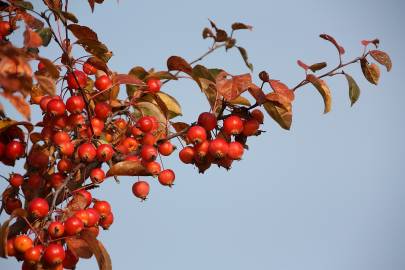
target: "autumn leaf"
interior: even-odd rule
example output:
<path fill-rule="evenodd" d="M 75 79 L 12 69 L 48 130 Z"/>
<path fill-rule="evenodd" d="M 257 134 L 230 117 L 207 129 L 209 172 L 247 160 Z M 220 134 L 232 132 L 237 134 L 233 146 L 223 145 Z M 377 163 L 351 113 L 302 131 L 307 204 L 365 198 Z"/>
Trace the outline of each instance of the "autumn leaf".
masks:
<path fill-rule="evenodd" d="M 19 122 L 12 119 L 7 119 L 9 118 L 0 120 L 0 134 L 9 128 L 15 126 L 23 126 L 27 129 L 28 133 L 32 132 L 33 128 L 34 128 L 33 124 L 29 122 L 21 121 Z"/>
<path fill-rule="evenodd" d="M 321 95 L 324 101 L 324 107 L 325 105 L 324 112 L 325 114 L 329 112 L 331 109 L 332 100 L 331 96 L 331 92 L 329 88 L 326 83 L 322 80 L 311 74 L 308 74 L 306 78 L 306 80 L 310 82 L 318 91 Z"/>
<path fill-rule="evenodd" d="M 181 71 L 185 73 L 190 75 L 192 72 L 192 68 L 188 62 L 182 58 L 178 56 L 172 56 L 168 58 L 167 62 L 167 66 L 169 71 L 175 70 L 176 71 Z"/>
<path fill-rule="evenodd" d="M 93 253 L 91 249 L 85 240 L 78 238 L 77 238 L 70 237 L 65 240 L 68 248 L 72 253 L 80 258 L 88 259 L 92 257 L 93 255 Z"/>
<path fill-rule="evenodd" d="M 114 75 L 113 78 L 112 78 L 114 86 L 116 84 L 121 84 L 132 85 L 141 86 L 145 85 L 143 81 L 138 78 L 134 75 L 128 74 L 118 74 Z"/>
<path fill-rule="evenodd" d="M 253 64 L 249 62 L 248 55 L 246 49 L 242 48 L 244 47 L 237 46 L 238 49 L 241 55 L 243 60 L 244 60 L 246 66 L 252 71 L 253 71 Z"/>
<path fill-rule="evenodd" d="M 80 234 L 80 236 L 88 245 L 90 249 L 96 257 L 98 264 L 100 270 L 112 270 L 112 265 L 110 257 L 108 253 L 105 249 L 101 242 L 97 240 L 93 233 L 87 230 L 83 230 Z"/>
<path fill-rule="evenodd" d="M 109 51 L 109 50 L 106 45 L 105 45 L 99 41 L 94 39 L 80 39 L 75 42 L 80 45 L 89 53 L 97 57 L 107 63 L 112 56 L 113 55 L 111 51 Z"/>
<path fill-rule="evenodd" d="M 266 97 L 264 93 L 260 87 L 252 83 L 252 84 L 249 85 L 248 90 L 249 92 L 253 97 L 256 101 L 257 104 L 262 104 L 266 101 Z"/>
<path fill-rule="evenodd" d="M 90 28 L 89 27 L 76 24 L 71 24 L 67 26 L 69 27 L 68 28 L 78 40 L 83 39 L 95 40 L 98 41 L 98 37 L 96 32 L 95 32 Z"/>
<path fill-rule="evenodd" d="M 244 91 L 248 90 L 248 88 L 252 82 L 251 75 L 249 74 L 245 74 L 233 76 L 230 75 L 227 72 L 223 71 L 216 78 L 216 88 L 219 93 L 223 96 L 226 101 L 229 101 L 234 99 L 241 95 Z M 228 79 L 229 76 L 232 77 Z"/>
<path fill-rule="evenodd" d="M 320 70 L 326 67 L 327 65 L 327 63 L 325 62 L 319 62 L 321 63 L 316 63 L 311 65 L 310 67 L 309 65 L 309 69 L 313 72 L 319 71 Z"/>
<path fill-rule="evenodd" d="M 297 60 L 297 62 L 298 66 L 299 66 L 305 70 L 306 72 L 309 68 L 309 66 L 307 65 L 302 61 L 301 60 Z"/>
<path fill-rule="evenodd" d="M 287 107 L 289 108 L 284 108 L 279 106 L 275 103 L 271 101 L 266 101 L 263 105 L 266 111 L 272 118 L 274 120 L 283 128 L 287 130 L 289 130 L 291 126 L 292 122 L 292 106 Z"/>
<path fill-rule="evenodd" d="M 380 71 L 378 66 L 375 63 L 369 64 L 366 59 L 361 59 L 360 62 L 361 67 L 363 74 L 368 81 L 373 84 L 377 85 L 379 80 L 380 75 Z"/>
<path fill-rule="evenodd" d="M 239 30 L 243 29 L 252 30 L 253 28 L 253 26 L 238 22 L 234 22 L 236 23 L 233 23 L 231 27 L 233 31 L 234 30 Z"/>
<path fill-rule="evenodd" d="M 292 102 L 293 101 L 295 97 L 294 92 L 290 89 L 283 83 L 277 80 L 269 80 L 268 82 L 273 90 L 277 93 L 283 96 L 288 102 Z"/>
<path fill-rule="evenodd" d="M 369 52 L 372 57 L 380 64 L 385 66 L 388 72 L 390 71 L 392 67 L 392 63 L 390 58 L 388 54 L 382 51 L 378 50 L 372 50 Z"/>
<path fill-rule="evenodd" d="M 29 104 L 27 103 L 23 97 L 19 95 L 14 95 L 10 94 L 3 92 L 5 93 L 0 93 L 0 95 L 7 99 L 15 108 L 18 112 L 24 116 L 27 120 L 30 120 L 31 112 Z"/>
<path fill-rule="evenodd" d="M 240 96 L 234 99 L 229 101 L 230 104 L 239 105 L 247 106 L 251 106 L 251 105 L 250 101 L 247 98 Z"/>
<path fill-rule="evenodd" d="M 139 162 L 135 161 L 123 161 L 116 163 L 109 169 L 107 173 L 107 177 L 114 176 L 147 176 L 151 175 L 146 170 L 144 166 Z"/>
<path fill-rule="evenodd" d="M 51 78 L 46 76 L 39 75 L 35 75 L 35 77 L 37 81 L 42 92 L 41 94 L 44 95 L 51 95 L 51 96 L 55 95 L 56 89 L 56 85 L 55 81 Z"/>
<path fill-rule="evenodd" d="M 43 44 L 41 36 L 37 33 L 28 28 L 27 28 L 24 33 L 24 47 L 29 48 L 37 48 L 41 46 Z"/>
<path fill-rule="evenodd" d="M 345 51 L 343 47 L 339 45 L 335 39 L 331 36 L 326 34 L 321 34 L 320 36 L 321 38 L 326 40 L 332 43 L 336 48 L 341 55 L 345 53 Z"/>

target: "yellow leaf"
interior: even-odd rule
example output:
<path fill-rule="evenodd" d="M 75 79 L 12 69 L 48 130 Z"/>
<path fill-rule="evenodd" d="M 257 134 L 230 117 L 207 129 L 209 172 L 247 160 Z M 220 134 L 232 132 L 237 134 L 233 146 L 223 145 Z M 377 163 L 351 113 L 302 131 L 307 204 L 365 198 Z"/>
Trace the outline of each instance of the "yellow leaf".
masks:
<path fill-rule="evenodd" d="M 331 92 L 329 88 L 326 83 L 322 80 L 318 78 L 312 74 L 308 74 L 306 79 L 318 90 L 322 97 L 324 101 L 324 112 L 325 114 L 329 112 L 331 109 L 332 100 L 331 96 Z"/>

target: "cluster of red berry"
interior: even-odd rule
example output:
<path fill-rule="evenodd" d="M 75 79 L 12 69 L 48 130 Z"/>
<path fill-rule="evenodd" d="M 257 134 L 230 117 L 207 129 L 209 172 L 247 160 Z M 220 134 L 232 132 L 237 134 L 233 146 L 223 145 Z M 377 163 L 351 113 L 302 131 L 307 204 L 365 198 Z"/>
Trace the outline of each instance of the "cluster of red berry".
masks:
<path fill-rule="evenodd" d="M 205 112 L 199 115 L 197 123 L 189 129 L 186 135 L 188 142 L 194 146 L 186 146 L 179 152 L 179 156 L 182 162 L 186 164 L 194 164 L 199 170 L 202 173 L 209 168 L 212 164 L 216 164 L 220 167 L 230 169 L 231 165 L 234 160 L 241 160 L 246 145 L 247 137 L 258 134 L 260 125 L 263 123 L 263 114 L 259 109 L 255 109 L 250 112 L 245 112 L 239 115 L 235 112 L 225 117 L 222 122 L 222 128 L 218 124 L 218 120 L 214 113 Z"/>

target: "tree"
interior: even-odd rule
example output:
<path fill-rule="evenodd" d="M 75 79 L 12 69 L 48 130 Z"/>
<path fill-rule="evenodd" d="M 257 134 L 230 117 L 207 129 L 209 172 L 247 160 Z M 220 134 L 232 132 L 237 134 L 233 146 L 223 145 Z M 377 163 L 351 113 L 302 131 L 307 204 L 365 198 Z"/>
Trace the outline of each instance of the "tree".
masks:
<path fill-rule="evenodd" d="M 112 73 L 107 64 L 112 54 L 90 28 L 79 25 L 75 16 L 67 11 L 67 3 L 45 1 L 49 9 L 43 13 L 36 12 L 28 2 L 14 1 L 6 3 L 2 2 L 2 11 L 5 15 L 2 27 L 1 59 L 2 63 L 1 84 L 3 97 L 11 101 L 29 121 L 19 122 L 3 117 L 1 124 L 3 164 L 12 166 L 17 158 L 26 158 L 26 172 L 5 177 L 11 184 L 3 193 L 2 202 L 11 219 L 2 225 L 2 255 L 12 255 L 13 249 L 17 249 L 17 257 L 27 257 L 25 265 L 40 260 L 38 267 L 48 268 L 66 257 L 65 266 L 79 257 L 86 258 L 94 253 L 102 269 L 110 268 L 108 255 L 96 237 L 99 227 L 108 228 L 114 218 L 107 202 L 93 199 L 92 208 L 89 190 L 99 186 L 105 177 L 100 164 L 105 163 L 110 167 L 105 176 L 117 177 L 121 175 L 156 176 L 162 184 L 170 186 L 174 180 L 174 172 L 167 170 L 161 171 L 159 163 L 155 161 L 158 155 L 170 155 L 173 150 L 172 139 L 179 138 L 188 146 L 179 151 L 181 162 L 194 164 L 202 173 L 214 164 L 227 168 L 243 154 L 247 138 L 262 133 L 259 129 L 264 116 L 258 108 L 262 107 L 282 128 L 289 129 L 292 121 L 292 105 L 295 91 L 306 84 L 313 84 L 323 97 L 325 105 L 325 113 L 331 109 L 331 93 L 323 78 L 343 74 L 348 81 L 351 103 L 355 103 L 359 95 L 359 90 L 352 77 L 343 71 L 345 66 L 359 62 L 366 79 L 376 85 L 380 73 L 377 65 L 366 62 L 373 58 L 390 70 L 391 64 L 388 56 L 381 51 L 369 50 L 370 46 L 378 46 L 378 40 L 363 41 L 364 53 L 351 61 L 343 62 L 344 49 L 329 35 L 320 35 L 336 47 L 340 62 L 338 66 L 318 75 L 318 71 L 326 68 L 326 62 L 307 65 L 298 60 L 306 75 L 300 83 L 291 88 L 272 78 L 265 72 L 259 73 L 260 86 L 256 85 L 250 74 L 232 75 L 221 69 L 208 69 L 198 62 L 212 52 L 221 48 L 239 50 L 248 68 L 253 69 L 245 49 L 238 47 L 234 37 L 235 31 L 252 29 L 248 24 L 234 23 L 228 32 L 219 28 L 212 22 L 203 32 L 203 37 L 212 40 L 212 48 L 196 60 L 188 62 L 179 56 L 172 56 L 167 61 L 168 71 L 147 70 L 137 66 L 126 74 Z M 161 85 L 185 78 L 192 78 L 206 95 L 211 111 L 201 114 L 195 123 L 188 124 L 172 120 L 181 114 L 181 107 L 174 98 L 160 91 Z M 52 40 L 61 48 L 61 57 L 54 62 L 40 56 L 39 51 Z M 25 24 L 24 47 L 20 49 L 6 40 L 16 26 Z M 34 126 L 30 121 L 30 105 L 25 101 L 27 97 L 44 111 L 42 124 Z M 133 187 L 134 194 L 142 199 L 146 198 L 149 187 L 146 181 L 137 181 Z M 83 57 L 72 56 L 72 46 L 80 46 L 90 55 Z M 123 83 L 126 87 L 128 98 L 120 101 L 118 94 Z M 35 60 L 39 62 L 37 71 L 33 75 L 29 63 Z M 61 38 L 55 29 L 61 23 L 66 37 Z M 24 195 L 24 208 L 20 199 L 20 190 Z M 255 103 L 251 104 L 247 95 L 252 96 Z M 273 90 L 266 94 L 265 86 Z M 30 133 L 27 139 L 23 129 Z M 85 183 L 89 177 L 92 183 Z"/>

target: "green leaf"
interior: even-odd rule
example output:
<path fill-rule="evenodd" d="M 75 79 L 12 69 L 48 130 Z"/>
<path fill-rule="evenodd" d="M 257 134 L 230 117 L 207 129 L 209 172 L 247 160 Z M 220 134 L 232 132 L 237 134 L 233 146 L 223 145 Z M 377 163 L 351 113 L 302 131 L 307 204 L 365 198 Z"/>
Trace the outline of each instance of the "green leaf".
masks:
<path fill-rule="evenodd" d="M 252 71 L 253 71 L 253 66 L 249 61 L 247 51 L 242 47 L 237 46 L 238 49 L 247 67 Z"/>
<path fill-rule="evenodd" d="M 35 31 L 38 33 L 42 40 L 42 45 L 46 47 L 47 46 L 48 46 L 50 42 L 52 37 L 52 33 L 50 28 L 42 28 L 42 29 Z"/>
<path fill-rule="evenodd" d="M 348 82 L 349 90 L 349 97 L 351 102 L 351 106 L 352 106 L 356 103 L 359 98 L 360 94 L 360 89 L 355 80 L 349 74 L 345 73 L 345 76 Z"/>

